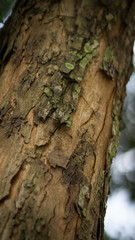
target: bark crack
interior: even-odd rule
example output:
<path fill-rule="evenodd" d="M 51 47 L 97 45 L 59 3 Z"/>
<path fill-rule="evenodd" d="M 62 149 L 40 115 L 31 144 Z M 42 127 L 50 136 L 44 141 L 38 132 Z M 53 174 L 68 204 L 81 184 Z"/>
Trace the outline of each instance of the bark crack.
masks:
<path fill-rule="evenodd" d="M 55 214 L 57 205 L 55 205 L 53 211 L 53 213 L 52 218 L 51 216 L 47 224 L 48 226 L 49 229 L 49 225 L 50 225 L 52 220 L 53 220 L 54 217 L 55 219 Z"/>
<path fill-rule="evenodd" d="M 80 127 L 82 127 L 87 124 L 90 120 L 92 116 L 92 115 L 96 112 L 93 110 L 89 117 Z"/>
<path fill-rule="evenodd" d="M 99 133 L 95 142 L 97 143 L 99 138 L 100 138 L 101 135 L 104 128 L 107 116 L 108 112 L 109 105 L 112 98 L 113 92 L 114 94 L 114 88 L 111 94 L 110 99 L 107 103 L 105 113 L 103 124 L 101 129 Z"/>
<path fill-rule="evenodd" d="M 53 175 L 50 170 L 50 168 L 48 171 L 43 174 L 45 174 L 50 173 L 50 177 L 51 176 L 47 183 L 44 185 L 44 195 L 40 204 L 39 209 L 40 210 L 42 205 L 44 202 L 47 194 L 46 189 L 47 186 L 51 183 L 53 176 Z"/>
<path fill-rule="evenodd" d="M 4 232 L 4 230 L 5 230 L 7 225 L 10 218 L 10 213 L 8 213 L 8 215 L 6 219 L 4 219 L 5 221 L 5 223 L 0 233 L 0 236 L 2 236 Z"/>
<path fill-rule="evenodd" d="M 88 102 L 82 94 L 83 101 L 84 100 L 89 107 L 91 107 Z"/>
<path fill-rule="evenodd" d="M 5 202 L 5 201 L 12 198 L 12 195 L 13 189 L 17 183 L 18 179 L 19 181 L 19 177 L 21 173 L 21 172 L 23 169 L 24 163 L 22 163 L 19 168 L 17 172 L 12 178 L 12 180 L 11 178 L 9 185 L 10 183 L 10 186 L 8 194 L 7 193 L 5 197 L 4 195 L 4 197 L 0 199 L 0 208 Z"/>

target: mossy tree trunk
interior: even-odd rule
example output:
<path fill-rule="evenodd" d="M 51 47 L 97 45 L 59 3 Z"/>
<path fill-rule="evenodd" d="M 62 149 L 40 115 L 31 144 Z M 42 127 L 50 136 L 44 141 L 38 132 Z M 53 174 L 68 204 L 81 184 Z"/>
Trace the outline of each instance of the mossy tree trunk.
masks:
<path fill-rule="evenodd" d="M 105 205 L 108 193 L 109 173 L 112 158 L 115 154 L 119 132 L 119 118 L 125 92 L 125 85 L 132 71 L 131 63 L 135 21 L 134 15 L 135 9 L 134 1 L 109 1 L 69 0 L 53 1 L 31 0 L 27 1 L 23 0 L 17 3 L 12 15 L 0 33 L 0 59 L 1 63 L 0 80 L 0 240 L 7 240 L 39 240 L 43 239 L 54 240 L 80 240 L 103 239 L 103 225 L 105 210 Z"/>

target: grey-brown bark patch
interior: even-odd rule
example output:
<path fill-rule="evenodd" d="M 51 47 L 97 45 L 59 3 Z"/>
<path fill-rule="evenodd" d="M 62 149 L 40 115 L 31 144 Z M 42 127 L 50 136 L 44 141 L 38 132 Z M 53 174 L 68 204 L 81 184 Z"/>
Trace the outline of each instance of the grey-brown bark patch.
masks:
<path fill-rule="evenodd" d="M 23 157 L 21 154 L 22 147 L 22 143 L 21 143 L 19 138 L 17 134 L 16 133 L 15 137 L 11 138 L 14 140 L 10 142 L 7 150 L 7 157 L 1 162 L 1 166 L 2 172 L 0 176 L 1 187 L 0 190 L 0 199 L 2 199 L 7 196 L 10 192 L 11 184 L 13 178 L 15 177 L 19 170 L 23 162 Z"/>
<path fill-rule="evenodd" d="M 36 134 L 35 141 L 35 145 L 39 146 L 46 145 L 49 141 L 51 137 L 57 128 L 58 127 L 57 124 L 55 124 L 54 120 L 50 119 L 47 120 L 45 124 L 43 123 L 38 124 Z"/>
<path fill-rule="evenodd" d="M 66 156 L 66 154 L 64 150 L 63 148 L 62 150 L 62 142 L 60 138 L 56 136 L 55 135 L 54 140 L 55 144 L 52 150 L 51 148 L 50 151 L 47 156 L 47 159 L 51 166 L 54 167 L 58 166 L 61 167 L 66 168 L 68 161 L 68 156 Z"/>
<path fill-rule="evenodd" d="M 29 143 L 31 135 L 32 129 L 32 125 L 28 124 L 24 124 L 23 126 L 22 124 L 21 130 L 21 134 L 24 138 L 24 141 L 27 145 Z"/>

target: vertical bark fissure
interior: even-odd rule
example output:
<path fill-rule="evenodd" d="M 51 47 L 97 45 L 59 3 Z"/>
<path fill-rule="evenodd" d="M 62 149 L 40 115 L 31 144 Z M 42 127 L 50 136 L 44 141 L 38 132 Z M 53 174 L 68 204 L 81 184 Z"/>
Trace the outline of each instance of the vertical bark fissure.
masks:
<path fill-rule="evenodd" d="M 107 102 L 105 113 L 105 114 L 102 127 L 101 130 L 96 139 L 96 143 L 97 143 L 103 131 L 105 126 L 108 113 L 108 108 L 110 104 L 111 101 L 112 103 L 112 97 L 114 93 L 115 89 L 113 89 L 111 95 L 110 93 L 110 98 L 109 102 Z"/>

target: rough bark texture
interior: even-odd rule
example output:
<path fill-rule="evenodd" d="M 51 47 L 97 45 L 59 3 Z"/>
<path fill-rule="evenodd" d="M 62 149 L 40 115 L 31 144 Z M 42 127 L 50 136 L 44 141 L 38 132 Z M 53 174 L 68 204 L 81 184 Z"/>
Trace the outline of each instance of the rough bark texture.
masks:
<path fill-rule="evenodd" d="M 39 240 L 43 239 L 54 240 L 80 240 L 103 239 L 103 222 L 108 191 L 109 173 L 112 158 L 115 154 L 119 132 L 119 118 L 125 91 L 125 85 L 132 71 L 131 65 L 135 20 L 134 16 L 135 10 L 135 1 L 94 1 L 83 0 L 41 1 L 23 0 L 18 2 L 12 15 L 0 33 L 0 60 L 1 64 L 0 79 L 0 214 L 0 240 Z"/>

